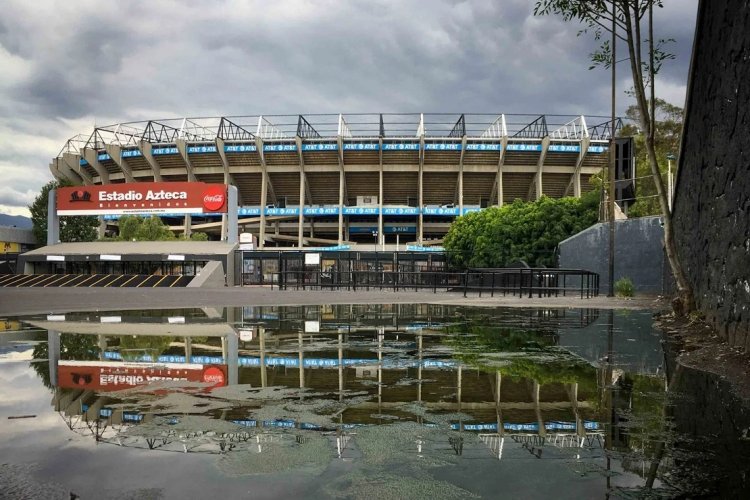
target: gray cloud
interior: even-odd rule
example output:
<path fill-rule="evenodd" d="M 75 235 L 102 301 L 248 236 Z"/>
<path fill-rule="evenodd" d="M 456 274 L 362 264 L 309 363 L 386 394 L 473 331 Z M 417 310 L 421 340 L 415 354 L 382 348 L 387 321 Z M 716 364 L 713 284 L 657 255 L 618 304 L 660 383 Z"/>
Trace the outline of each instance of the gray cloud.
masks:
<path fill-rule="evenodd" d="M 235 0 L 207 3 L 197 1 L 69 2 L 8 0 L 0 24 L 0 63 L 5 71 L 0 90 L 0 144 L 7 149 L 13 143 L 13 154 L 0 150 L 0 165 L 10 165 L 5 185 L 25 192 L 32 178 L 36 189 L 50 178 L 47 165 L 68 137 L 91 130 L 92 125 L 142 119 L 210 115 L 384 112 L 489 112 L 493 113 L 604 114 L 609 113 L 609 74 L 604 70 L 587 71 L 595 42 L 589 37 L 576 37 L 579 26 L 551 17 L 533 18 L 532 0 L 402 1 L 388 0 L 243 2 Z M 669 0 L 656 19 L 660 37 L 677 39 L 672 46 L 677 58 L 666 65 L 659 81 L 675 95 L 686 84 L 697 0 Z M 629 102 L 621 92 L 618 108 L 623 112 Z"/>

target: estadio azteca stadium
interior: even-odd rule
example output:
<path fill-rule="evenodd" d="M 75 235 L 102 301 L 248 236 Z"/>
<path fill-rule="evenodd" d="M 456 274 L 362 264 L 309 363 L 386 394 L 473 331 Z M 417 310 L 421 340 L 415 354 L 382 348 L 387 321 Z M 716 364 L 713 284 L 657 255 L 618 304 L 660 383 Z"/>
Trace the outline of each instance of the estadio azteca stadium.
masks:
<path fill-rule="evenodd" d="M 611 122 L 605 117 L 485 114 L 353 114 L 349 115 L 288 115 L 169 119 L 117 124 L 98 128 L 70 139 L 49 166 L 55 178 L 83 186 L 144 182 L 200 182 L 232 185 L 237 187 L 239 231 L 256 235 L 259 248 L 365 244 L 438 245 L 456 216 L 518 199 L 533 200 L 545 195 L 550 197 L 577 196 L 592 188 L 588 180 L 608 164 Z M 175 230 L 202 231 L 218 235 L 222 223 L 208 213 L 197 215 L 184 214 L 184 223 L 173 210 L 168 221 Z M 617 178 L 633 176 L 631 170 Z"/>

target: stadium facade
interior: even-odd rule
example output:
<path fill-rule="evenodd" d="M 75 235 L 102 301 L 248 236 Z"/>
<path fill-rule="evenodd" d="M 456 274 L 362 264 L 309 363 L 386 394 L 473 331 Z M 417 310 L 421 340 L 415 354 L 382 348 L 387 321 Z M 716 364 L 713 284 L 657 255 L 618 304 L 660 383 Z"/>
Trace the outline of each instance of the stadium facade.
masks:
<path fill-rule="evenodd" d="M 422 247 L 439 244 L 452 222 L 459 215 L 518 200 L 533 200 L 545 195 L 550 197 L 579 196 L 593 187 L 588 181 L 608 164 L 611 122 L 605 117 L 485 114 L 363 114 L 355 115 L 285 115 L 171 119 L 115 124 L 70 139 L 49 166 L 55 178 L 83 185 L 134 182 L 198 181 L 229 184 L 238 187 L 240 231 L 255 234 L 260 248 L 272 246 L 320 246 L 358 244 L 413 244 Z M 198 220 L 187 215 L 184 222 L 171 220 L 177 229 L 218 232 L 222 223 L 208 217 Z M 633 177 L 632 166 L 618 173 L 619 179 Z"/>

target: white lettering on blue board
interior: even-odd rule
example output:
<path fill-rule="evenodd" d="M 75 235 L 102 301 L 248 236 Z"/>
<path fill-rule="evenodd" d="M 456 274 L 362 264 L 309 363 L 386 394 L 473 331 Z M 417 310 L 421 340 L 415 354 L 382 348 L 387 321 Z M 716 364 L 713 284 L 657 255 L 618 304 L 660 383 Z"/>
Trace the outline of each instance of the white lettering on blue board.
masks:
<path fill-rule="evenodd" d="M 468 143 L 466 146 L 466 150 L 479 151 L 498 151 L 502 150 L 502 144 L 482 143 Z"/>
<path fill-rule="evenodd" d="M 380 147 L 378 143 L 344 143 L 344 150 L 370 151 L 377 151 Z"/>
<path fill-rule="evenodd" d="M 333 151 L 338 150 L 338 145 L 334 143 L 314 143 L 310 144 L 302 144 L 302 151 Z"/>
<path fill-rule="evenodd" d="M 417 143 L 387 143 L 383 145 L 383 150 L 419 150 L 420 145 Z"/>
<path fill-rule="evenodd" d="M 217 150 L 215 145 L 201 145 L 199 146 L 190 146 L 186 149 L 188 153 L 215 153 Z"/>
<path fill-rule="evenodd" d="M 224 151 L 232 153 L 239 152 L 253 152 L 257 151 L 257 146 L 254 144 L 232 144 L 224 146 Z"/>
<path fill-rule="evenodd" d="M 425 143 L 425 150 L 450 150 L 454 151 L 457 150 L 461 150 L 461 143 Z"/>
<path fill-rule="evenodd" d="M 296 144 L 265 144 L 262 150 L 269 152 L 292 152 L 297 150 Z"/>
<path fill-rule="evenodd" d="M 507 150 L 512 151 L 541 151 L 542 147 L 541 144 L 508 144 Z"/>
<path fill-rule="evenodd" d="M 158 155 L 175 154 L 179 153 L 176 147 L 163 147 L 161 148 L 153 148 L 152 151 L 152 155 Z"/>
<path fill-rule="evenodd" d="M 555 152 L 576 152 L 574 153 L 580 152 L 580 146 L 578 145 L 553 144 L 549 146 L 548 151 Z"/>

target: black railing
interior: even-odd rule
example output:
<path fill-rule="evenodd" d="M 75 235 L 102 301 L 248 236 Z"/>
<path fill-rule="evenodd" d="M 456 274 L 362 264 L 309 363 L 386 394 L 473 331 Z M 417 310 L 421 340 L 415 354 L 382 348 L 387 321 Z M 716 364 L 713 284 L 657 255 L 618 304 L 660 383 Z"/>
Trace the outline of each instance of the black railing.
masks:
<path fill-rule="evenodd" d="M 597 297 L 599 293 L 599 274 L 584 270 L 540 268 L 515 268 L 511 269 L 473 269 L 461 272 L 439 271 L 403 271 L 399 272 L 379 270 L 322 271 L 318 269 L 300 269 L 276 273 L 271 283 L 281 290 L 356 290 L 431 291 L 444 291 L 461 292 L 465 297 L 469 293 L 478 293 L 480 297 L 487 294 L 493 297 L 497 294 L 526 297 L 579 296 L 583 298 Z"/>

